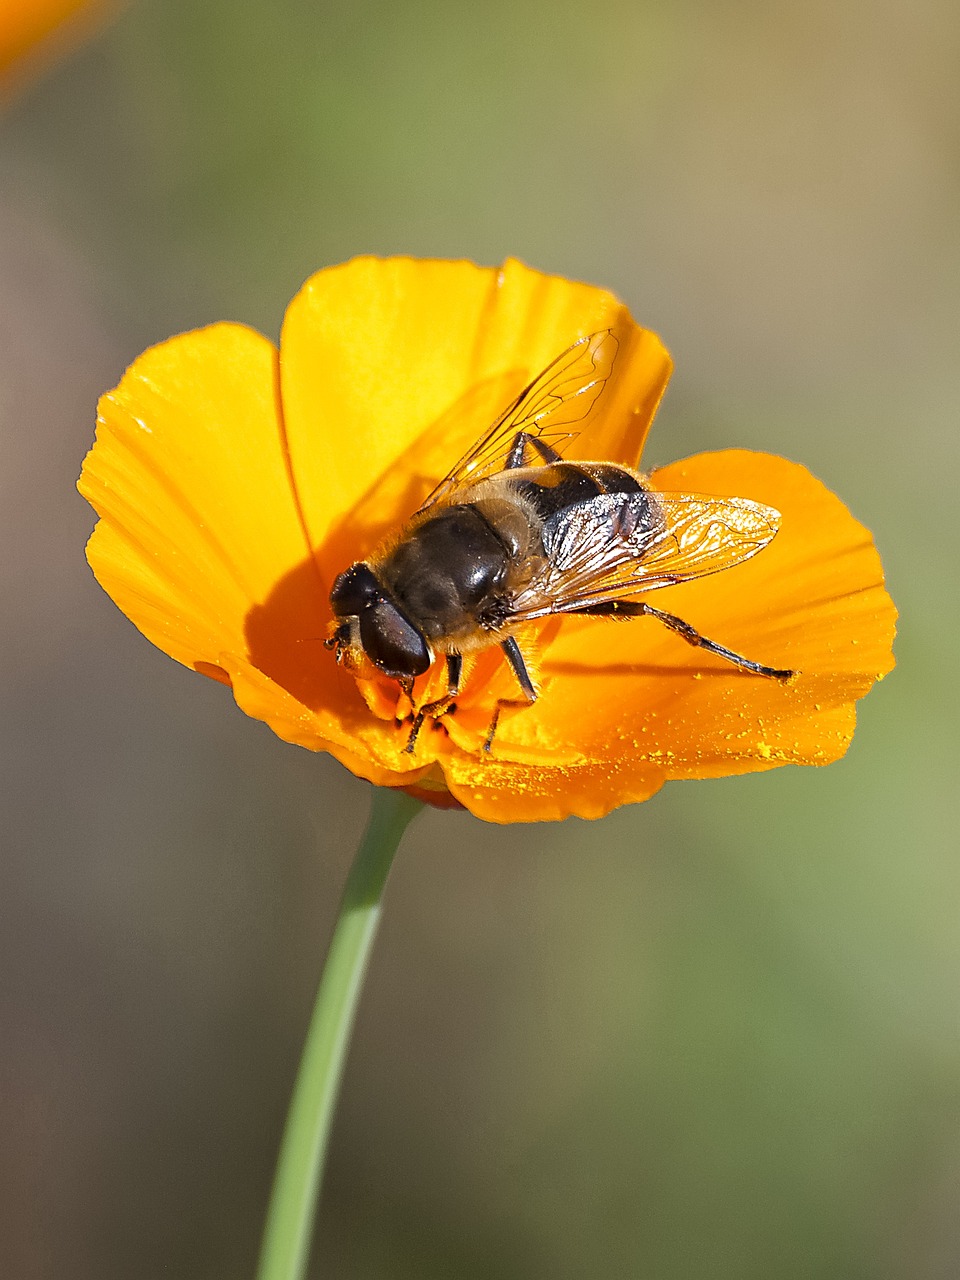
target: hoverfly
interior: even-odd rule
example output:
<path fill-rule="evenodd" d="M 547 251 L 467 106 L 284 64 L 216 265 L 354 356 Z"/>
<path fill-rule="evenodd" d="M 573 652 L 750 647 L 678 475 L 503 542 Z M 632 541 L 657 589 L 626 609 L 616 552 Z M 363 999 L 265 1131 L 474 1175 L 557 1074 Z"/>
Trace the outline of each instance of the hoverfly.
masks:
<path fill-rule="evenodd" d="M 579 433 L 571 428 L 586 418 L 611 374 L 619 344 L 611 330 L 603 330 L 579 339 L 530 383 L 434 489 L 410 520 L 367 560 L 356 562 L 337 577 L 330 595 L 336 627 L 326 645 L 355 667 L 365 658 L 412 697 L 413 682 L 443 654 L 447 668 L 447 693 L 415 711 L 406 750 L 413 753 L 423 723 L 454 712 L 465 655 L 499 644 L 527 704 L 539 697 L 516 636 L 526 622 L 554 615 L 587 615 L 623 619 L 650 615 L 687 641 L 759 676 L 786 681 L 793 672 L 759 664 L 702 635 L 686 621 L 633 597 L 735 566 L 759 552 L 776 535 L 779 512 L 749 499 L 658 492 L 634 469 L 608 462 L 565 462 L 561 453 Z M 483 748 L 489 752 L 502 707 L 512 703 L 500 699 Z"/>

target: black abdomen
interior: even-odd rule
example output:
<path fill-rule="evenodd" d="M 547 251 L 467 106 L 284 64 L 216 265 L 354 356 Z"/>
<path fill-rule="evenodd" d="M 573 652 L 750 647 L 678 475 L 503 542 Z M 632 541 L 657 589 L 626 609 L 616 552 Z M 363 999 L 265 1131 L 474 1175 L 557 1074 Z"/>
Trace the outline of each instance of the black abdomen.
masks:
<path fill-rule="evenodd" d="M 560 511 L 605 493 L 638 493 L 643 488 L 630 471 L 612 464 L 582 464 L 557 462 L 536 468 L 536 478 L 525 478 L 516 482 L 514 487 L 518 493 L 532 503 L 537 514 L 543 521 Z"/>

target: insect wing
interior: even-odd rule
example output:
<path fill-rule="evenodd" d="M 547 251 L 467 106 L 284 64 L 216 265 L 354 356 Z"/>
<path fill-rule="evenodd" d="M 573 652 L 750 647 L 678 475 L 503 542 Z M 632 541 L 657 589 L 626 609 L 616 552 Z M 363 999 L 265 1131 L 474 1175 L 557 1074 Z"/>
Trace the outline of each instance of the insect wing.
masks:
<path fill-rule="evenodd" d="M 610 330 L 603 330 L 580 339 L 558 357 L 522 391 L 478 442 L 465 454 L 422 504 L 421 511 L 446 498 L 456 491 L 503 470 L 518 433 L 523 432 L 561 452 L 578 433 L 569 429 L 586 418 L 610 376 L 619 345 L 618 340 Z"/>
<path fill-rule="evenodd" d="M 512 616 L 526 618 L 574 612 L 627 596 L 636 595 L 724 570 L 751 558 L 773 540 L 781 518 L 777 510 L 747 499 L 644 491 L 636 494 L 604 494 L 559 513 L 544 525 L 545 565 L 516 600 Z"/>

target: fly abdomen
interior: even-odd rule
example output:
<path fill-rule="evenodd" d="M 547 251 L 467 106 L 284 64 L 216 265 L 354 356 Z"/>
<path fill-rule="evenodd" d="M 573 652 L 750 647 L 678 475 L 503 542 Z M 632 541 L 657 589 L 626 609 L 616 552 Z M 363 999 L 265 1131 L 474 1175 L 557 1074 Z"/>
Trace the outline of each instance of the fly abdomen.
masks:
<path fill-rule="evenodd" d="M 602 488 L 603 493 L 635 493 L 644 491 L 643 486 L 635 474 L 627 468 L 608 463 L 590 463 L 583 466 Z"/>
<path fill-rule="evenodd" d="M 581 466 L 559 462 L 524 470 L 523 477 L 511 482 L 511 486 L 521 498 L 526 500 L 540 519 L 545 520 L 557 512 L 577 503 L 585 501 L 603 492 L 602 485 Z"/>
<path fill-rule="evenodd" d="M 525 468 L 512 485 L 516 492 L 530 504 L 540 519 L 545 521 L 559 512 L 606 493 L 635 493 L 643 489 L 633 472 L 612 464 L 583 464 L 556 462 L 535 468 Z"/>
<path fill-rule="evenodd" d="M 592 496 L 559 508 L 542 522 L 541 535 L 544 553 L 557 566 L 577 558 L 583 545 L 592 546 L 598 558 L 604 548 L 616 546 L 633 548 L 632 554 L 640 555 L 649 544 L 650 536 L 663 524 L 662 509 L 654 494 L 643 485 L 635 473 L 612 464 L 584 464 L 582 468 L 599 489 Z"/>

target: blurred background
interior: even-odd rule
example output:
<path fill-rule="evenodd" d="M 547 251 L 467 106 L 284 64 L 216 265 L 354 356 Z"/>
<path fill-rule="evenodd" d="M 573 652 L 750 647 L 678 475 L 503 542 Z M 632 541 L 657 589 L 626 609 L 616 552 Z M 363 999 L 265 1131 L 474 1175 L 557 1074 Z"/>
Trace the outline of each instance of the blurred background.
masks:
<path fill-rule="evenodd" d="M 314 1274 L 326 1277 L 704 1280 L 944 1280 L 960 1273 L 960 1110 L 957 497 L 960 315 L 960 9 L 941 0 L 772 6 L 751 0 L 441 3 L 135 0 L 70 56 L 21 77 L 0 112 L 0 744 L 3 784 L 0 871 L 0 1274 L 13 1280 L 229 1280 L 252 1275 L 279 1133 L 340 889 L 368 809 L 369 789 L 331 761 L 285 745 L 236 710 L 227 692 L 154 651 L 97 588 L 81 554 L 94 517 L 73 489 L 99 396 L 147 344 L 216 319 L 245 320 L 275 338 L 286 303 L 308 273 L 364 251 L 524 261 L 615 289 L 674 352 L 678 369 L 652 436 L 650 463 L 727 445 L 766 449 L 805 462 L 874 530 L 902 616 L 896 672 L 861 705 L 859 731 L 846 760 L 829 768 L 667 786 L 655 799 L 599 822 L 498 830 L 463 814 L 424 812 L 397 861 L 350 1058 L 320 1217 Z"/>

